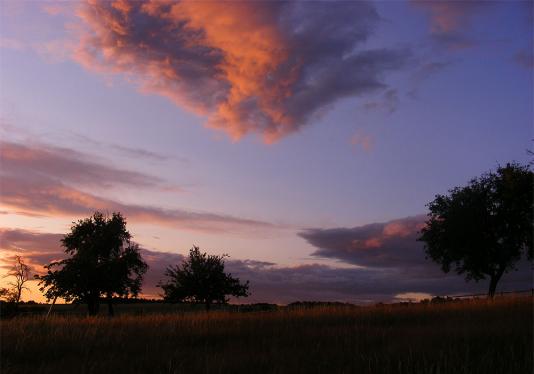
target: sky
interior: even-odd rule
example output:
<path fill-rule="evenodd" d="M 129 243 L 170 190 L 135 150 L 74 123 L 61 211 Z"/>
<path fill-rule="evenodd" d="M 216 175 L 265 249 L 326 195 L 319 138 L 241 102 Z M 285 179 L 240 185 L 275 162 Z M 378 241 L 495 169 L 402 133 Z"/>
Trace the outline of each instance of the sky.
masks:
<path fill-rule="evenodd" d="M 427 215 L 426 205 L 436 196 L 510 160 L 527 164 L 532 143 L 534 42 L 532 2 L 517 1 L 439 1 L 255 2 L 93 1 L 83 2 L 9 1 L 0 2 L 0 256 L 4 273 L 13 254 L 22 254 L 37 273 L 47 262 L 64 257 L 59 241 L 75 221 L 97 210 L 122 212 L 150 267 L 142 290 L 145 297 L 157 297 L 161 290 L 155 287 L 167 265 L 179 263 L 194 244 L 212 254 L 229 254 L 226 266 L 232 274 L 250 281 L 252 295 L 245 301 L 285 303 L 304 299 L 364 303 L 486 291 L 486 282 L 466 283 L 461 276 L 441 273 L 439 266 L 425 259 L 422 243 L 415 241 Z M 499 290 L 531 289 L 533 275 L 528 264 L 521 264 L 518 271 L 505 275 Z M 24 299 L 43 300 L 34 281 Z"/>

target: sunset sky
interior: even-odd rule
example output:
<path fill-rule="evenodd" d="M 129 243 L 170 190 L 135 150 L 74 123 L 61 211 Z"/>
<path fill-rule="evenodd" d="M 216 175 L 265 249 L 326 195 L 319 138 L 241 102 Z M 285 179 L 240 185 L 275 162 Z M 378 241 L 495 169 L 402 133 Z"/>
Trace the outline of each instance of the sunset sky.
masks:
<path fill-rule="evenodd" d="M 4 270 L 10 256 L 21 253 L 38 272 L 49 261 L 63 257 L 58 241 L 74 221 L 86 217 L 96 210 L 123 212 L 135 241 L 142 247 L 150 268 L 143 291 L 145 296 L 156 297 L 165 266 L 179 262 L 193 244 L 210 253 L 231 255 L 226 265 L 233 275 L 250 280 L 252 296 L 246 301 L 286 303 L 298 300 L 346 301 L 360 303 L 395 300 L 413 296 L 485 292 L 488 282 L 466 284 L 460 275 L 443 275 L 438 266 L 425 259 L 421 243 L 415 240 L 425 220 L 427 202 L 455 186 L 465 185 L 471 178 L 512 160 L 526 164 L 532 140 L 534 43 L 532 2 L 511 1 L 495 2 L 456 1 L 248 2 L 94 1 L 80 2 L 1 1 L 0 6 L 0 150 L 1 156 L 0 247 Z M 500 290 L 531 288 L 532 273 L 524 263 L 518 272 L 504 276 Z M 24 299 L 43 300 L 34 283 Z"/>

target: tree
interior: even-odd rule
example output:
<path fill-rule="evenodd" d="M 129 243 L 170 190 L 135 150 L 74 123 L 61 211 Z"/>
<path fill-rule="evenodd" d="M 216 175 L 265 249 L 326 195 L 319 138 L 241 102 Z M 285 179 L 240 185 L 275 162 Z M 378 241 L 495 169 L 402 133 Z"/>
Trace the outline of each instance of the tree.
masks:
<path fill-rule="evenodd" d="M 478 280 L 490 278 L 488 296 L 493 297 L 498 283 L 504 273 L 515 270 L 515 266 L 523 255 L 531 261 L 533 257 L 533 215 L 534 175 L 528 166 L 521 166 L 515 162 L 504 167 L 499 166 L 495 172 L 489 172 L 470 181 L 466 187 L 458 187 L 450 190 L 448 195 L 437 195 L 434 200 L 427 205 L 430 211 L 426 225 L 422 230 L 419 240 L 424 242 L 427 256 L 439 264 L 444 272 L 449 272 L 452 266 L 458 274 L 466 274 L 466 280 Z"/>
<path fill-rule="evenodd" d="M 15 279 L 13 281 L 8 283 L 11 289 L 4 289 L 0 292 L 2 296 L 7 297 L 9 301 L 15 303 L 16 307 L 20 302 L 23 290 L 29 290 L 25 285 L 30 278 L 30 267 L 24 262 L 23 258 L 19 255 L 14 255 L 14 263 L 6 275 L 6 277 L 12 277 Z"/>
<path fill-rule="evenodd" d="M 162 288 L 164 292 L 164 299 L 169 302 L 189 302 L 205 304 L 206 310 L 209 310 L 212 303 L 228 303 L 227 295 L 238 297 L 248 297 L 248 292 L 249 282 L 242 284 L 239 279 L 231 276 L 231 274 L 224 272 L 224 259 L 228 255 L 209 255 L 200 251 L 199 247 L 195 246 L 190 251 L 188 258 L 179 265 L 169 266 L 166 270 L 164 275 L 168 277 L 167 283 L 160 283 L 158 286 Z"/>
<path fill-rule="evenodd" d="M 82 302 L 87 304 L 89 316 L 98 314 L 101 297 L 106 297 L 109 315 L 113 315 L 112 295 L 125 297 L 129 295 L 136 296 L 140 292 L 143 277 L 148 267 L 141 257 L 139 246 L 131 241 L 131 236 L 126 227 L 126 221 L 120 213 L 113 213 L 111 217 L 105 216 L 99 212 L 95 212 L 92 216 L 74 223 L 70 231 L 61 241 L 66 253 L 72 257 L 57 262 L 53 262 L 46 266 L 47 274 L 37 277 L 40 281 L 41 288 L 48 300 L 59 297 L 69 301 Z"/>

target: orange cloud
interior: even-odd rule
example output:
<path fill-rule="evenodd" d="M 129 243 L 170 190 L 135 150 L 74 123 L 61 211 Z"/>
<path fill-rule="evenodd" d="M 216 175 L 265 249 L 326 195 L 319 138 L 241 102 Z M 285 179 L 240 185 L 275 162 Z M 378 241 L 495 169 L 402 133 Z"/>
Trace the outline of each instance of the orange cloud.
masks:
<path fill-rule="evenodd" d="M 121 73 L 137 84 L 142 92 L 159 94 L 197 113 L 208 117 L 207 126 L 225 131 L 234 141 L 251 132 L 261 134 L 265 142 L 272 142 L 299 129 L 320 112 L 340 98 L 365 94 L 386 87 L 380 79 L 385 71 L 401 68 L 408 53 L 403 50 L 356 50 L 370 35 L 379 18 L 372 4 L 367 2 L 339 3 L 257 2 L 132 1 L 123 0 L 111 2 L 94 0 L 82 6 L 78 14 L 86 26 L 74 58 L 88 69 L 103 73 Z"/>
<path fill-rule="evenodd" d="M 402 221 L 394 221 L 389 223 L 385 226 L 383 230 L 383 234 L 388 237 L 394 236 L 403 237 L 407 236 L 411 234 L 420 230 L 420 224 L 408 221 L 407 223 Z"/>
<path fill-rule="evenodd" d="M 465 34 L 469 27 L 472 17 L 491 3 L 490 1 L 441 1 L 419 0 L 412 0 L 411 3 L 420 8 L 428 12 L 430 16 L 431 29 L 430 31 L 433 38 L 438 42 L 445 45 L 449 49 L 454 50 L 472 47 L 476 44 Z"/>

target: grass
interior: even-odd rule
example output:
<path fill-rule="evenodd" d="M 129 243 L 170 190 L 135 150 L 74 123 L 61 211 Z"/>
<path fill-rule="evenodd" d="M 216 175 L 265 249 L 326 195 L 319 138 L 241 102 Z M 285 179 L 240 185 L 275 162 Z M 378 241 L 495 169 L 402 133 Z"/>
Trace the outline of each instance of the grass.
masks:
<path fill-rule="evenodd" d="M 493 301 L 479 300 L 433 305 L 386 306 L 357 308 L 343 307 L 322 307 L 303 309 L 284 309 L 268 312 L 239 313 L 225 311 L 165 314 L 121 315 L 115 318 L 72 316 L 53 316 L 48 319 L 38 316 L 17 318 L 1 322 L 1 370 L 3 374 L 16 373 L 482 373 L 531 373 L 533 369 L 533 301 L 532 297 L 504 297 Z"/>

